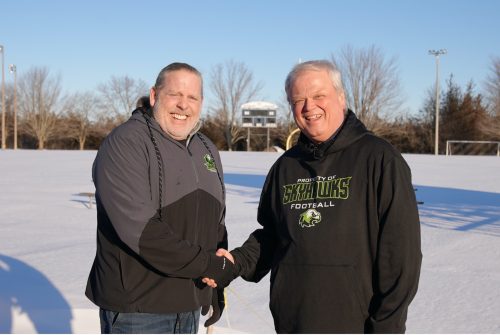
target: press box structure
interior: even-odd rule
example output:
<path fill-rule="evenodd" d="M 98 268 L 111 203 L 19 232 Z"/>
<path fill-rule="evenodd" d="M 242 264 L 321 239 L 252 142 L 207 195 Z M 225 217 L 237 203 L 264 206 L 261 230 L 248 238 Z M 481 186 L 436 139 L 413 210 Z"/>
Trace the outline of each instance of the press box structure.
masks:
<path fill-rule="evenodd" d="M 270 128 L 277 128 L 277 114 L 278 106 L 273 103 L 262 101 L 254 101 L 252 102 L 247 102 L 241 106 L 242 114 L 242 127 L 247 128 L 247 151 L 250 151 L 250 128 L 267 128 L 267 150 L 269 150 L 270 140 L 270 134 L 269 132 Z"/>
<path fill-rule="evenodd" d="M 277 117 L 276 117 L 278 106 L 272 103 L 263 101 L 256 101 L 252 102 L 247 102 L 241 106 L 242 112 L 242 126 L 250 128 L 255 127 L 273 128 L 277 127 Z"/>

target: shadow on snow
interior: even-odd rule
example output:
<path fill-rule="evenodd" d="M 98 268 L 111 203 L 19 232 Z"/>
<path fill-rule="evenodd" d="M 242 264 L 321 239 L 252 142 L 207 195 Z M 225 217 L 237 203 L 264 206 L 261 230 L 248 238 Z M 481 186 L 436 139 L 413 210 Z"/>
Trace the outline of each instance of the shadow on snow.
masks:
<path fill-rule="evenodd" d="M 0 254 L 0 333 L 11 333 L 13 322 L 13 308 L 16 308 L 26 315 L 32 323 L 37 333 L 72 333 L 71 326 L 72 312 L 69 304 L 55 286 L 49 281 L 47 277 L 37 270 L 24 262 L 8 256 Z"/>
<path fill-rule="evenodd" d="M 266 175 L 243 174 L 229 173 L 224 173 L 224 180 L 225 184 L 229 184 L 247 187 L 251 187 L 255 188 L 262 189 L 265 181 Z"/>
<path fill-rule="evenodd" d="M 417 186 L 417 199 L 425 203 L 419 207 L 420 218 L 422 224 L 431 227 L 468 232 L 480 233 L 489 235 L 500 236 L 500 194 L 496 193 L 458 189 L 424 186 Z"/>
<path fill-rule="evenodd" d="M 423 201 L 424 205 L 419 205 L 419 211 L 421 224 L 436 228 L 478 233 L 500 236 L 500 194 L 498 193 L 475 191 L 459 189 L 424 186 L 416 186 L 417 190 L 416 195 L 418 201 Z M 225 184 L 256 188 L 260 190 L 263 186 L 266 176 L 263 175 L 224 173 Z M 237 191 L 245 195 L 243 191 Z"/>

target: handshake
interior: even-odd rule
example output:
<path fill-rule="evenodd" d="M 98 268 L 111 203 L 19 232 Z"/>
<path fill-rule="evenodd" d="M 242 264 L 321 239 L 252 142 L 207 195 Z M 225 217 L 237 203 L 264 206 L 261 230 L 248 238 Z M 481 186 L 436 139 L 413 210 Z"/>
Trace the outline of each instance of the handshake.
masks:
<path fill-rule="evenodd" d="M 220 287 L 218 288 L 223 288 L 229 285 L 231 281 L 237 277 L 238 273 L 234 258 L 228 250 L 222 248 L 217 250 L 215 256 L 211 256 L 210 263 L 207 269 L 202 278 L 202 282 L 209 286 L 213 288 Z"/>

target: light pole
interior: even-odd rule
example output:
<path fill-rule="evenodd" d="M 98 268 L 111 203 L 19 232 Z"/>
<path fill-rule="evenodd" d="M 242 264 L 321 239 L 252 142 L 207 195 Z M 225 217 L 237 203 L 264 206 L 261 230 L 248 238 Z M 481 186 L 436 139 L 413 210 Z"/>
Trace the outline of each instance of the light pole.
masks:
<path fill-rule="evenodd" d="M 13 149 L 16 150 L 17 148 L 17 69 L 16 65 L 10 63 L 9 67 L 10 73 L 14 73 L 14 142 Z"/>
<path fill-rule="evenodd" d="M 2 122 L 1 120 L 2 135 L 1 139 L 2 139 L 1 143 L 1 147 L 2 149 L 6 149 L 6 144 L 5 123 L 5 84 L 4 63 L 4 46 L 0 44 L 0 50 L 2 58 Z"/>
<path fill-rule="evenodd" d="M 435 56 L 436 62 L 436 91 L 435 112 L 435 155 L 439 154 L 438 150 L 439 148 L 439 56 L 447 53 L 447 49 L 441 49 L 439 50 L 430 50 L 427 52 L 431 55 Z"/>

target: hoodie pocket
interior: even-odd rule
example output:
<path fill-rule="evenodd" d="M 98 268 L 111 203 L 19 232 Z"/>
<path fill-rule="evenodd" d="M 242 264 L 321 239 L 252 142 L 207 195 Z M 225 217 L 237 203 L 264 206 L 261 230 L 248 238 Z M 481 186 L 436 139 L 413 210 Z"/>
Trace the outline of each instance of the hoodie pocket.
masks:
<path fill-rule="evenodd" d="M 321 265 L 299 264 L 285 264 L 281 263 L 278 269 L 272 285 L 270 306 L 278 332 L 297 333 L 295 332 L 321 333 L 325 332 L 334 333 L 340 332 L 345 333 L 358 333 L 364 331 L 364 323 L 367 312 L 361 302 L 359 286 L 355 276 L 353 267 L 349 265 Z"/>

